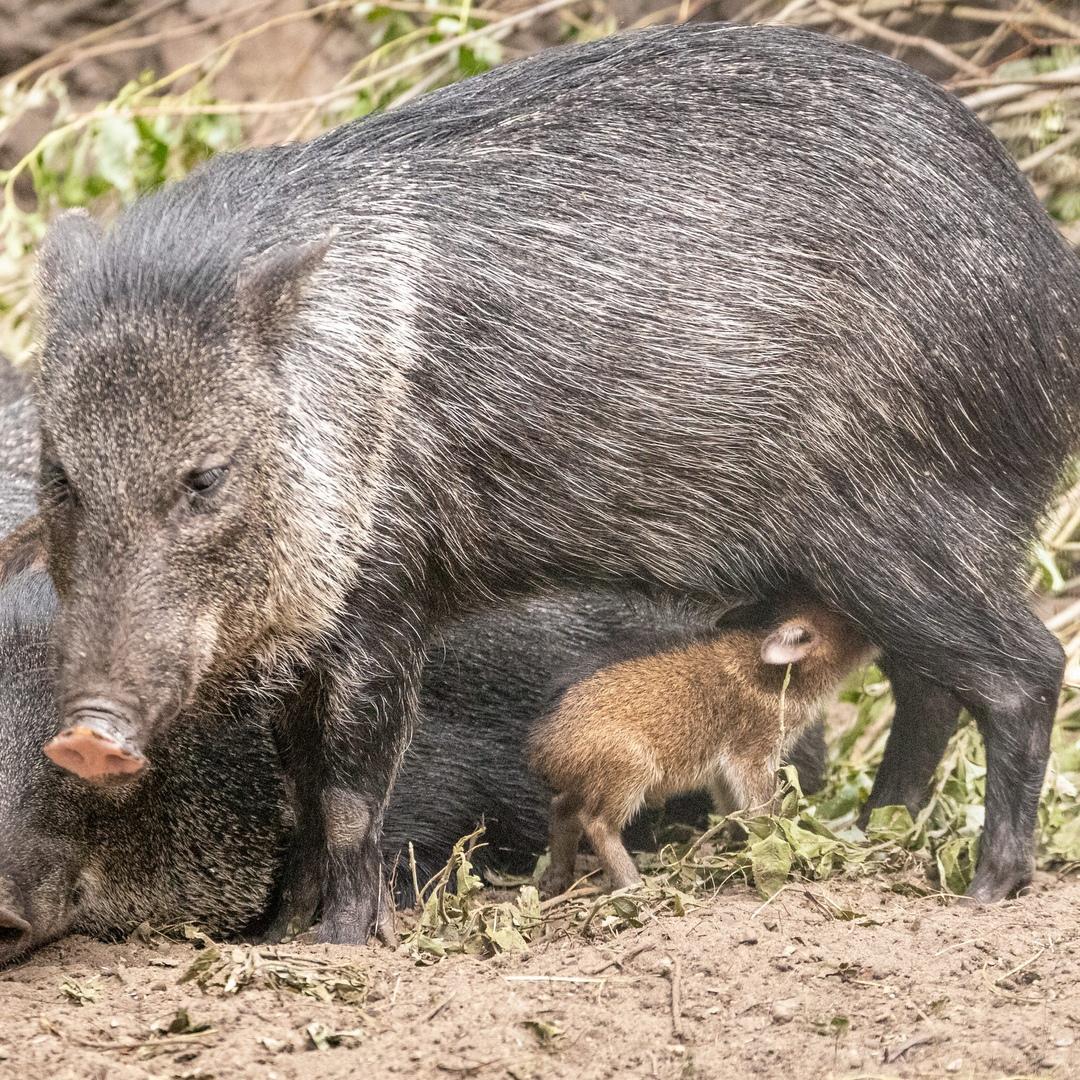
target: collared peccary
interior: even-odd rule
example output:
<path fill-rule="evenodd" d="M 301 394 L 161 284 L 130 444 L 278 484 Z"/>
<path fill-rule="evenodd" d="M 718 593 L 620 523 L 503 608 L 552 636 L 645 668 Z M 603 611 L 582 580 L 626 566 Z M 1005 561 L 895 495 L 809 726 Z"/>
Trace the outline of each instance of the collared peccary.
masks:
<path fill-rule="evenodd" d="M 753 809 L 772 813 L 781 757 L 817 719 L 821 708 L 843 678 L 871 658 L 873 650 L 849 621 L 823 606 L 794 599 L 788 606 L 752 623 L 693 633 L 626 635 L 589 658 L 590 674 L 573 674 L 529 732 L 530 763 L 552 788 L 550 835 L 551 864 L 541 886 L 549 893 L 563 892 L 573 880 L 576 852 L 584 834 L 616 890 L 639 883 L 640 875 L 622 840 L 623 829 L 645 805 L 661 805 L 674 796 L 708 787 L 720 814 Z"/>
<path fill-rule="evenodd" d="M 518 62 L 302 144 L 228 155 L 127 210 L 106 236 L 83 214 L 58 222 L 40 253 L 44 329 L 38 390 L 43 430 L 41 490 L 50 567 L 61 595 L 59 700 L 65 729 L 52 752 L 74 764 L 96 734 L 138 767 L 154 734 L 203 696 L 275 694 L 300 817 L 282 912 L 311 910 L 322 887 L 324 940 L 361 941 L 388 924 L 378 849 L 384 806 L 412 726 L 427 635 L 456 613 L 548 585 L 593 584 L 724 602 L 802 586 L 851 619 L 882 649 L 901 703 L 876 799 L 916 801 L 963 703 L 977 716 L 987 747 L 986 826 L 970 895 L 984 902 L 1005 896 L 1030 878 L 1034 819 L 1062 667 L 1062 649 L 1030 611 L 1017 573 L 1078 436 L 1079 266 L 1000 144 L 958 101 L 898 61 L 796 29 L 698 25 L 636 32 Z"/>

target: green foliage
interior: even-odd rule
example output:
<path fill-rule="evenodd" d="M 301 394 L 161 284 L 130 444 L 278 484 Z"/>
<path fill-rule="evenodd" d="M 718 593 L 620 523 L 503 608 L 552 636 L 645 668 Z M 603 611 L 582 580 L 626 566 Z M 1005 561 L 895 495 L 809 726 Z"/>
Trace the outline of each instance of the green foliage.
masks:
<path fill-rule="evenodd" d="M 406 943 L 418 960 L 434 960 L 451 953 L 482 955 L 523 951 L 541 923 L 540 899 L 535 884 L 522 885 L 515 901 L 492 902 L 473 866 L 472 857 L 483 831 L 479 829 L 456 843 L 446 867 L 423 889 L 418 920 Z"/>

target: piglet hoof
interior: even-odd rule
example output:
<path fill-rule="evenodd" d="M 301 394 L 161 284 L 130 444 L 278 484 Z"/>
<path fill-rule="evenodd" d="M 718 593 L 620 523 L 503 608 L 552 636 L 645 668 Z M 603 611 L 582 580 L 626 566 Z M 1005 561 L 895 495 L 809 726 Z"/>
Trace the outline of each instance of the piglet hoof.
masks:
<path fill-rule="evenodd" d="M 380 944 L 395 950 L 399 943 L 395 922 L 395 911 L 388 906 L 381 911 L 376 928 L 376 937 Z"/>
<path fill-rule="evenodd" d="M 569 890 L 575 880 L 573 873 L 568 873 L 550 868 L 540 877 L 537 888 L 542 898 L 548 899 L 558 896 Z"/>
<path fill-rule="evenodd" d="M 88 725 L 78 724 L 66 729 L 45 745 L 44 752 L 56 765 L 86 780 L 97 782 L 121 780 L 141 772 L 146 764 L 146 759 L 141 753 L 125 745 L 110 733 Z"/>

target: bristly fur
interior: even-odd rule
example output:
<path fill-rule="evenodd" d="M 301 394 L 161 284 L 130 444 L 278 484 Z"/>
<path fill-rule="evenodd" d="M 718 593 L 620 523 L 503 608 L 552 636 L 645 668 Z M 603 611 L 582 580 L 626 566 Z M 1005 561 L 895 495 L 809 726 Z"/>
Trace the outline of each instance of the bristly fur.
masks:
<path fill-rule="evenodd" d="M 1026 607 L 1017 573 L 1078 436 L 1079 266 L 1001 145 L 958 101 L 904 65 L 857 47 L 793 29 L 697 25 L 637 32 L 545 53 L 300 145 L 221 156 L 193 177 L 135 205 L 103 239 L 78 219 L 57 230 L 41 256 L 46 315 L 39 391 L 48 460 L 67 469 L 80 509 L 49 508 L 51 566 L 64 598 L 62 694 L 69 701 L 103 685 L 136 702 L 147 729 L 164 722 L 168 704 L 253 661 L 280 672 L 294 761 L 312 795 L 308 847 L 326 856 L 292 874 L 326 881 L 328 938 L 362 939 L 382 893 L 373 883 L 381 811 L 411 725 L 426 635 L 451 614 L 550 585 L 606 585 L 720 601 L 803 585 L 859 624 L 915 689 L 898 719 L 896 747 L 938 742 L 918 725 L 918 704 L 940 693 L 942 717 L 967 704 L 982 722 L 988 745 L 987 835 L 974 895 L 1002 896 L 1031 873 L 1031 832 L 1061 669 L 1061 649 Z M 232 495 L 181 538 L 167 500 L 186 457 L 223 450 L 233 456 Z M 340 791 L 342 819 L 368 822 L 354 843 L 329 854 L 315 836 L 325 792 Z M 330 237 L 324 260 L 311 273 L 310 242 Z M 278 289 L 291 247 L 301 279 Z M 923 769 L 895 788 L 915 800 Z M 370 808 L 355 814 L 357 785 Z"/>

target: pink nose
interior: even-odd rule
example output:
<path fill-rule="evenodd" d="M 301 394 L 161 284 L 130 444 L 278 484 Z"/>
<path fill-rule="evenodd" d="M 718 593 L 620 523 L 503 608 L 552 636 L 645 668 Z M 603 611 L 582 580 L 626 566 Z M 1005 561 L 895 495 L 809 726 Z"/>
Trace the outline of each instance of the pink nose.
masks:
<path fill-rule="evenodd" d="M 146 761 L 142 755 L 127 749 L 105 735 L 86 726 L 76 725 L 60 733 L 44 747 L 44 752 L 55 764 L 84 779 L 90 780 L 136 774 L 144 768 Z"/>

